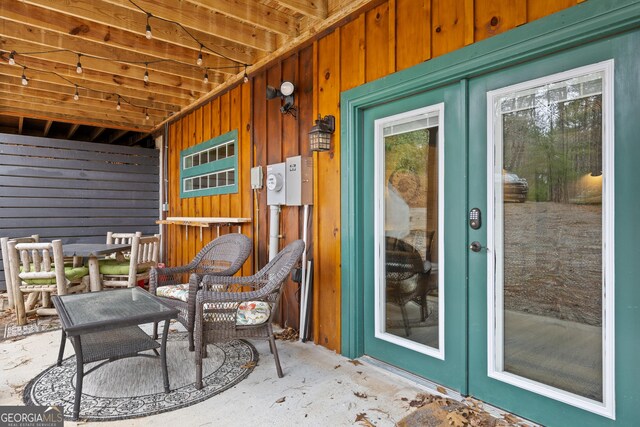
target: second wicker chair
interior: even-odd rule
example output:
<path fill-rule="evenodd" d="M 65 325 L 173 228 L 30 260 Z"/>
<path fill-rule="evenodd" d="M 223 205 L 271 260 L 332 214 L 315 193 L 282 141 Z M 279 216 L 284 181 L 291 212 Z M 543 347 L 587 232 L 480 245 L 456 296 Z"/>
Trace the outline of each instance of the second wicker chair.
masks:
<path fill-rule="evenodd" d="M 159 297 L 165 302 L 179 310 L 178 319 L 188 331 L 189 337 L 189 350 L 194 351 L 193 331 L 194 327 L 196 293 L 200 284 L 200 279 L 204 274 L 218 276 L 231 276 L 239 270 L 251 253 L 251 241 L 247 236 L 237 233 L 231 233 L 218 237 L 204 247 L 188 265 L 178 267 L 152 268 L 150 272 L 149 287 L 149 292 Z M 154 327 L 154 338 L 157 338 L 157 323 Z M 187 278 L 191 279 L 186 283 Z"/>

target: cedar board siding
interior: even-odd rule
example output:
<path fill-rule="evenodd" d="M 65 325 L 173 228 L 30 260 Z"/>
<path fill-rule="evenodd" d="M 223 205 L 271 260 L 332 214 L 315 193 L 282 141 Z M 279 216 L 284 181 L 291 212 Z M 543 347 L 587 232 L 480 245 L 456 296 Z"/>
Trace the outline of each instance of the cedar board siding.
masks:
<path fill-rule="evenodd" d="M 330 152 L 314 154 L 314 204 L 311 217 L 310 258 L 314 260 L 312 326 L 312 334 L 314 342 L 339 352 L 341 323 L 340 244 L 341 236 L 340 211 L 340 92 L 347 90 L 516 27 L 579 3 L 580 0 L 388 0 L 351 18 L 345 23 L 276 63 L 252 75 L 249 83 L 239 85 L 170 125 L 169 136 L 169 216 L 223 216 L 254 217 L 253 225 L 243 226 L 243 232 L 259 242 L 255 251 L 259 268 L 267 262 L 268 228 L 268 209 L 265 190 L 257 192 L 258 204 L 255 208 L 249 182 L 249 168 L 254 165 L 265 166 L 295 155 L 310 155 L 307 134 L 318 114 L 336 116 L 336 127 Z M 179 151 L 233 129 L 238 129 L 241 179 L 238 195 L 201 197 L 198 201 L 179 200 Z M 207 230 L 203 243 L 191 235 L 186 242 L 181 226 L 168 226 L 171 245 L 167 250 L 169 266 L 190 260 L 199 248 L 216 234 Z M 278 87 L 284 79 L 295 83 L 295 103 L 298 119 L 280 114 L 280 100 L 266 100 L 266 85 Z M 302 236 L 302 209 L 297 207 L 281 207 L 281 247 Z M 289 280 L 281 307 L 281 324 L 298 328 L 298 285 Z M 244 267 L 243 274 L 251 274 L 254 263 L 253 257 Z"/>
<path fill-rule="evenodd" d="M 4 134 L 0 134 L 0 237 L 20 237 L 36 234 L 43 240 L 61 239 L 63 243 L 105 243 L 107 232 L 130 232 L 141 231 L 144 235 L 157 234 L 159 229 L 155 222 L 158 216 L 159 204 L 159 150 L 152 149 Z M 0 262 L 0 290 L 5 288 L 3 266 Z"/>

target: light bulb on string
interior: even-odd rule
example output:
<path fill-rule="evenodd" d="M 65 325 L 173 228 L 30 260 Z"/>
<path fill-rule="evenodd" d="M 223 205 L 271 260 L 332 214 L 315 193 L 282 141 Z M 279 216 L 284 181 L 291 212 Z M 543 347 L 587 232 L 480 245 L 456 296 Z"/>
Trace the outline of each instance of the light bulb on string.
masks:
<path fill-rule="evenodd" d="M 118 98 L 116 108 L 117 111 L 120 111 L 121 109 L 120 97 L 118 94 Z"/>
<path fill-rule="evenodd" d="M 203 81 L 206 85 L 209 81 L 209 79 L 208 72 L 205 72 L 203 80 Z"/>
<path fill-rule="evenodd" d="M 145 63 L 145 68 L 144 79 L 143 77 L 144 82 L 149 82 L 149 80 L 148 65 L 149 64 Z"/>
<path fill-rule="evenodd" d="M 80 100 L 79 99 L 78 87 L 76 84 L 75 88 L 75 92 L 73 98 L 76 101 Z"/>
<path fill-rule="evenodd" d="M 244 83 L 248 83 L 249 79 L 247 72 L 247 65 L 245 64 L 244 68 L 244 72 L 243 81 Z"/>
<path fill-rule="evenodd" d="M 27 86 L 28 84 L 28 80 L 25 74 L 26 67 L 23 67 L 23 72 L 21 77 L 21 81 L 23 86 Z"/>
<path fill-rule="evenodd" d="M 203 46 L 201 44 L 200 49 L 196 62 L 196 63 L 198 66 L 202 65 L 203 61 L 202 50 Z"/>
<path fill-rule="evenodd" d="M 146 108 L 145 111 L 145 120 L 149 120 L 150 117 L 149 116 L 148 110 Z"/>
<path fill-rule="evenodd" d="M 9 54 L 9 56 L 8 61 L 9 65 L 15 65 L 15 51 L 11 51 Z"/>
<path fill-rule="evenodd" d="M 150 19 L 151 15 L 149 12 L 147 15 L 147 20 L 145 33 L 145 37 L 150 40 L 152 38 L 152 34 L 151 27 L 149 21 L 149 17 Z"/>
<path fill-rule="evenodd" d="M 79 53 L 78 56 L 78 60 L 76 70 L 77 74 L 82 74 L 83 70 L 80 60 L 81 55 Z"/>

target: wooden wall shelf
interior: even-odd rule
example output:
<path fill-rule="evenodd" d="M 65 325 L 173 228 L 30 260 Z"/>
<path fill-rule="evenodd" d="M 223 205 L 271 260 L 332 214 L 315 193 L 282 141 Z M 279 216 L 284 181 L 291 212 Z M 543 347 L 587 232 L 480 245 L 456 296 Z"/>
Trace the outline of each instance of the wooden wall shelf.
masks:
<path fill-rule="evenodd" d="M 185 226 L 185 238 L 188 239 L 188 231 L 189 227 L 200 227 L 200 239 L 202 242 L 202 232 L 203 228 L 207 228 L 213 225 L 216 226 L 218 237 L 220 234 L 220 227 L 225 226 L 238 226 L 238 233 L 241 233 L 241 228 L 242 224 L 250 223 L 252 222 L 251 218 L 214 217 L 168 217 L 163 220 L 156 220 L 156 224 L 179 225 Z"/>

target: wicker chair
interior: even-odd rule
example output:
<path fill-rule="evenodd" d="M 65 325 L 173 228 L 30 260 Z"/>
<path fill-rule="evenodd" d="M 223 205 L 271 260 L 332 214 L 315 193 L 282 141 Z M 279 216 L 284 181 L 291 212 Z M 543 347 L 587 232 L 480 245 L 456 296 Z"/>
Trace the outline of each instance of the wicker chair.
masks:
<path fill-rule="evenodd" d="M 206 356 L 206 344 L 240 338 L 268 339 L 275 361 L 278 377 L 283 377 L 272 327 L 272 319 L 277 310 L 287 277 L 298 262 L 304 249 L 304 241 L 298 240 L 288 245 L 255 275 L 246 277 L 225 277 L 205 275 L 202 280 L 202 288 L 196 295 L 196 323 L 195 327 L 196 353 L 196 389 L 202 388 L 202 358 Z M 191 280 L 198 280 L 197 276 L 193 275 Z"/>
<path fill-rule="evenodd" d="M 17 321 L 18 325 L 23 325 L 27 323 L 26 316 L 38 300 L 39 295 L 42 294 L 42 307 L 34 311 L 39 315 L 57 315 L 56 309 L 51 307 L 50 300 L 51 295 L 65 295 L 71 293 L 86 291 L 89 284 L 89 272 L 87 267 L 65 266 L 64 261 L 62 241 L 58 240 L 45 243 L 17 243 L 13 241 L 8 241 L 8 251 Z M 24 292 L 30 294 L 25 305 L 23 296 Z"/>
<path fill-rule="evenodd" d="M 39 242 L 39 234 L 17 238 L 11 238 L 4 237 L 0 238 L 0 249 L 2 254 L 4 275 L 9 308 L 13 308 L 15 306 L 13 292 L 12 280 L 9 260 L 8 251 L 8 241 L 14 241 L 17 243 L 35 243 Z"/>
<path fill-rule="evenodd" d="M 421 307 L 421 315 L 423 322 L 428 316 L 426 297 L 429 291 L 433 289 L 429 282 L 431 263 L 423 260 L 419 251 L 407 242 L 391 237 L 386 237 L 386 248 L 385 252 L 386 268 L 386 292 L 387 302 L 397 304 L 400 308 L 406 335 L 410 335 L 411 331 L 406 306 L 411 300 L 419 303 Z"/>
<path fill-rule="evenodd" d="M 168 268 L 152 268 L 150 272 L 149 291 L 171 306 L 179 309 L 178 319 L 189 332 L 189 347 L 190 351 L 194 350 L 193 332 L 194 328 L 196 294 L 200 283 L 200 277 L 205 274 L 225 276 L 230 276 L 236 273 L 242 266 L 251 252 L 251 241 L 247 236 L 237 233 L 230 233 L 217 238 L 205 246 L 188 265 Z M 157 325 L 155 323 L 153 335 L 157 339 Z M 190 277 L 189 283 L 185 283 L 187 277 Z"/>

